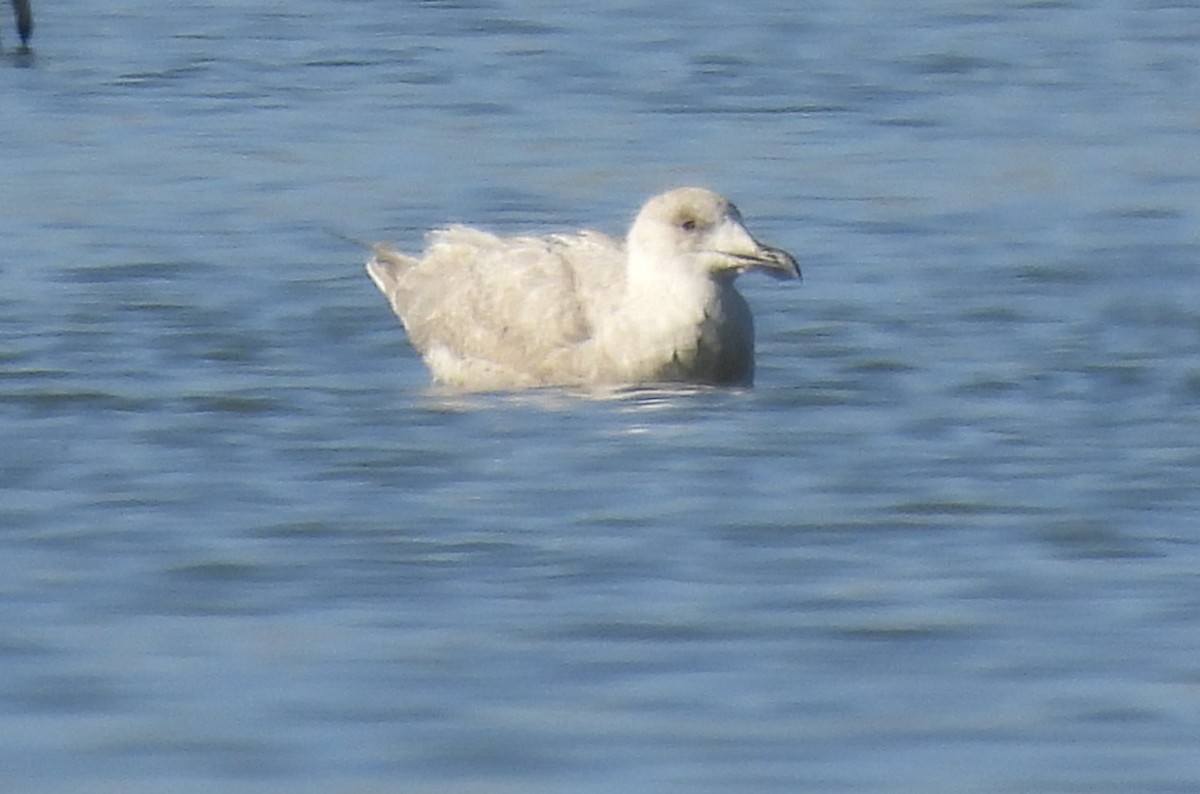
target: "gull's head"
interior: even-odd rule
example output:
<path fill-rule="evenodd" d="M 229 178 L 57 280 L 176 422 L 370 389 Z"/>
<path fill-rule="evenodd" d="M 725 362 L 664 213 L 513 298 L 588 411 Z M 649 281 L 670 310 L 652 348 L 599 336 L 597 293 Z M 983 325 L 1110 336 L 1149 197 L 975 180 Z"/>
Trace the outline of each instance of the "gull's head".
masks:
<path fill-rule="evenodd" d="M 712 278 L 728 280 L 747 270 L 757 269 L 781 279 L 800 278 L 800 271 L 795 259 L 788 252 L 758 243 L 746 229 L 739 212 L 731 202 L 714 192 L 703 188 L 686 187 L 672 190 L 650 199 L 639 212 L 629 232 L 627 242 L 631 263 L 644 263 L 654 267 L 670 262 Z"/>

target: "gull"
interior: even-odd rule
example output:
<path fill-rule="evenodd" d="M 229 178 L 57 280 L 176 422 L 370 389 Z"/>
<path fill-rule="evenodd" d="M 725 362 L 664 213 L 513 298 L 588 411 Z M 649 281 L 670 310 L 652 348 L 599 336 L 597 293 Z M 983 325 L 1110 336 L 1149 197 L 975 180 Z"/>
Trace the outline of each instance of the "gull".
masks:
<path fill-rule="evenodd" d="M 754 269 L 782 279 L 799 279 L 800 269 L 791 253 L 759 243 L 745 227 L 738 209 L 727 199 L 707 189 L 684 186 L 653 197 L 640 209 L 623 242 L 593 230 L 563 235 L 502 237 L 460 225 L 429 232 L 425 253 L 415 258 L 378 243 L 365 267 L 388 301 L 438 384 L 468 391 L 502 391 L 544 386 L 618 386 L 672 383 L 751 385 L 754 373 L 754 320 L 748 304 L 734 286 L 736 276 Z"/>

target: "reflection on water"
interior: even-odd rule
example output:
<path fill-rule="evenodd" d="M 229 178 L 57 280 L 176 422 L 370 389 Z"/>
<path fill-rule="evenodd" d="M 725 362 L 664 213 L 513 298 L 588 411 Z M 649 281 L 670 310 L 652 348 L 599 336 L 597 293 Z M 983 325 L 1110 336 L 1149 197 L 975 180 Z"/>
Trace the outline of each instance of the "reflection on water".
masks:
<path fill-rule="evenodd" d="M 40 6 L 36 57 L 7 55 L 0 116 L 0 425 L 0 770 L 19 791 L 661 790 L 672 791 L 1181 791 L 1200 776 L 1195 644 L 1200 384 L 1196 101 L 1200 8 L 1184 3 L 1105 8 L 1067 3 L 809 5 L 564 9 L 491 2 L 237 8 L 220 3 L 152 7 L 128 0 L 98 7 Z M 799 254 L 807 281 L 799 290 L 743 279 L 759 325 L 758 386 L 747 390 L 691 389 L 465 395 L 436 390 L 361 269 L 361 253 L 324 230 L 416 246 L 427 227 L 461 220 L 505 232 L 595 227 L 620 234 L 644 195 L 680 183 L 705 184 L 732 196 L 768 238 Z"/>

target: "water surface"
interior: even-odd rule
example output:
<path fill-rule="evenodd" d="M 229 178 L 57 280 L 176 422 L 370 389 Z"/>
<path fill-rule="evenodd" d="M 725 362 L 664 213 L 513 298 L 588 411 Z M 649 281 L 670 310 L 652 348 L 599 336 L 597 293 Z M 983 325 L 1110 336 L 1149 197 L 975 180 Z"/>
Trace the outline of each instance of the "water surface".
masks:
<path fill-rule="evenodd" d="M 0 780 L 17 792 L 515 791 L 1200 792 L 1200 535 L 1200 5 L 1194 2 L 809 3 L 604 5 L 584 10 L 537 2 L 150 3 L 126 0 L 96 5 L 41 4 L 32 56 L 17 55 L 6 19 L 0 77 L 0 719 Z M 645 197 L 674 184 L 706 184 L 737 200 L 755 233 L 801 257 L 803 286 L 744 279 L 759 325 L 759 384 L 752 390 L 640 390 L 599 399 L 558 392 L 462 396 L 437 391 L 361 267 L 362 254 L 327 230 L 417 248 L 427 227 L 462 220 L 500 231 L 622 230 Z"/>

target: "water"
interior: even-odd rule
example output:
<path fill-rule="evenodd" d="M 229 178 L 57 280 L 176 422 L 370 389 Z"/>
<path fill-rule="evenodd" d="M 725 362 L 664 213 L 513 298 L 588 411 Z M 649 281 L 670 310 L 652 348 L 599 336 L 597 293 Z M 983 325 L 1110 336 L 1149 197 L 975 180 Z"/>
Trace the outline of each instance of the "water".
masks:
<path fill-rule="evenodd" d="M 572 8 L 537 2 L 146 3 L 41 3 L 32 57 L 18 54 L 5 18 L 0 103 L 0 782 L 17 792 L 513 791 L 1200 792 L 1200 177 L 1200 2 L 756 3 L 735 12 L 711 1 Z M 594 226 L 618 233 L 649 193 L 693 182 L 734 197 L 760 238 L 797 253 L 806 273 L 802 287 L 744 279 L 761 331 L 755 390 L 645 391 L 594 400 L 563 393 L 457 396 L 436 391 L 341 233 L 417 247 L 424 228 L 459 220 L 506 232 Z"/>

